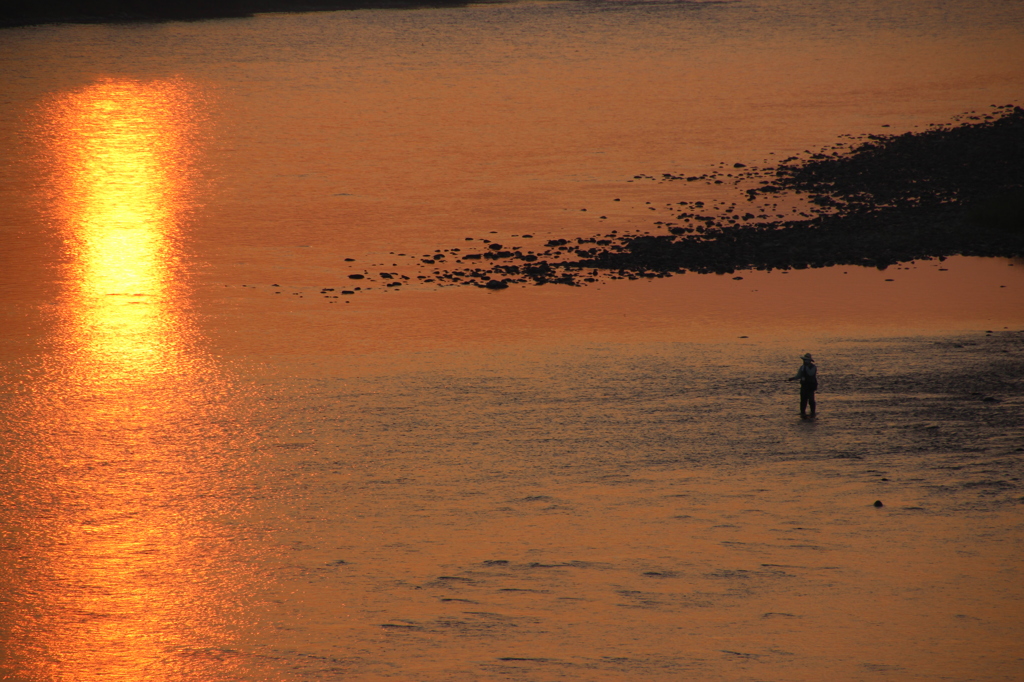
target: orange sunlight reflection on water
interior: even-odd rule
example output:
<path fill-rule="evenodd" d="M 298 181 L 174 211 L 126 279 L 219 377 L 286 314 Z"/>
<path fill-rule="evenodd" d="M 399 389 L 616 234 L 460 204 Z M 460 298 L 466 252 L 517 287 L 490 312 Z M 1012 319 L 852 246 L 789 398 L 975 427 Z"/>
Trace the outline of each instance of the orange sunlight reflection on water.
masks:
<path fill-rule="evenodd" d="M 223 415 L 230 395 L 224 374 L 197 349 L 182 278 L 177 271 L 179 231 L 194 195 L 189 179 L 198 101 L 181 82 L 107 80 L 52 100 L 47 110 L 55 208 L 67 247 L 65 294 L 46 379 L 36 379 L 15 408 L 11 485 L 23 508 L 5 534 L 17 557 L 5 572 L 12 605 L 0 623 L 11 633 L 0 671 L 25 680 L 83 680 L 202 679 L 210 666 L 233 667 L 225 602 L 238 602 L 230 582 L 216 560 L 228 541 L 212 519 L 234 510 L 217 491 L 232 478 L 227 456 L 234 434 Z"/>
<path fill-rule="evenodd" d="M 58 133 L 55 155 L 62 195 L 58 209 L 72 254 L 69 278 L 73 285 L 74 301 L 70 307 L 68 342 L 90 357 L 89 367 L 100 367 L 104 378 L 148 377 L 167 368 L 180 354 L 184 320 L 175 313 L 172 289 L 179 221 L 188 208 L 190 191 L 188 175 L 190 129 L 193 123 L 187 88 L 175 82 L 140 83 L 113 79 L 68 95 L 54 103 L 54 123 Z"/>

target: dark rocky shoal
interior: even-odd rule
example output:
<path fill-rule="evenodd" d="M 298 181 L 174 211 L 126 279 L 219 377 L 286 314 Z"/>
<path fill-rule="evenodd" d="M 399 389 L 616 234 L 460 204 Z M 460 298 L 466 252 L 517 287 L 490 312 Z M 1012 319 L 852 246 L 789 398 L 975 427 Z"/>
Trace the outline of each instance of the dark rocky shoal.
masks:
<path fill-rule="evenodd" d="M 723 274 L 748 269 L 800 269 L 852 264 L 885 268 L 896 263 L 961 255 L 997 257 L 1024 257 L 1024 108 L 994 105 L 988 114 L 965 114 L 950 124 L 898 135 L 868 135 L 760 170 L 737 162 L 729 174 L 717 172 L 696 177 L 662 174 L 661 180 L 736 185 L 740 203 L 682 202 L 674 222 L 655 222 L 656 234 L 610 234 L 547 241 L 538 253 L 495 243 L 476 253 L 451 249 L 455 268 L 433 270 L 433 279 L 441 283 L 466 284 L 498 289 L 517 283 L 582 285 L 603 278 L 663 277 L 686 271 Z M 785 202 L 800 204 L 804 208 L 770 218 L 769 213 Z M 634 180 L 660 180 L 650 175 L 637 175 Z M 424 264 L 435 265 L 446 261 L 425 260 Z"/>

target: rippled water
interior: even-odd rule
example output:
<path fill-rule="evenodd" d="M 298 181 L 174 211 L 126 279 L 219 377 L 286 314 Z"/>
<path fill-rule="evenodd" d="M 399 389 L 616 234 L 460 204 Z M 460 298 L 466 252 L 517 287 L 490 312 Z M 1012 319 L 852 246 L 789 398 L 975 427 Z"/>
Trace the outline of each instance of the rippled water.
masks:
<path fill-rule="evenodd" d="M 1019 583 L 1023 262 L 958 258 L 879 270 L 856 268 L 608 282 L 585 288 L 526 287 L 497 292 L 435 286 L 419 257 L 484 239 L 527 244 L 606 231 L 649 231 L 666 201 L 729 197 L 728 189 L 638 180 L 635 174 L 702 173 L 721 162 L 756 163 L 829 144 L 841 133 L 905 132 L 968 110 L 1017 101 L 1024 64 L 1020 7 L 998 3 L 526 3 L 443 10 L 322 13 L 165 25 L 48 26 L 2 32 L 0 262 L 3 461 L 0 483 L 0 673 L 7 680 L 588 679 L 1019 679 L 1022 599 Z M 787 377 L 809 349 L 822 367 L 821 419 L 801 423 Z M 408 276 L 400 289 L 382 287 L 381 268 Z"/>

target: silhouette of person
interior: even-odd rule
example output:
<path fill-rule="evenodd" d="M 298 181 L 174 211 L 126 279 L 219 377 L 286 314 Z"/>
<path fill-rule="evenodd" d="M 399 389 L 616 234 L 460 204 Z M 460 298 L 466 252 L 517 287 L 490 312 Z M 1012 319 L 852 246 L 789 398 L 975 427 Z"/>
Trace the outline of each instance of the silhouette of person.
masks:
<path fill-rule="evenodd" d="M 809 404 L 810 410 L 810 417 L 814 417 L 816 413 L 815 391 L 817 390 L 817 368 L 810 353 L 807 353 L 802 356 L 803 364 L 797 371 L 796 375 L 786 380 L 789 381 L 800 380 L 800 409 L 801 417 L 807 418 L 806 410 Z"/>

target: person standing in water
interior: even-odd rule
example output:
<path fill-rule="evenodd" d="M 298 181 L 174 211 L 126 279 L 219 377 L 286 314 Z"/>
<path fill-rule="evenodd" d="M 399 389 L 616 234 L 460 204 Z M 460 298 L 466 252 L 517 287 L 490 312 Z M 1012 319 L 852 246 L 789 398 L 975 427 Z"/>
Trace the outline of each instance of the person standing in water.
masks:
<path fill-rule="evenodd" d="M 817 390 L 817 368 L 810 353 L 807 353 L 802 356 L 803 364 L 797 371 L 796 375 L 787 379 L 787 381 L 800 380 L 800 409 L 801 417 L 807 418 L 806 410 L 809 404 L 810 410 L 810 417 L 814 417 L 816 413 L 815 391 Z"/>

